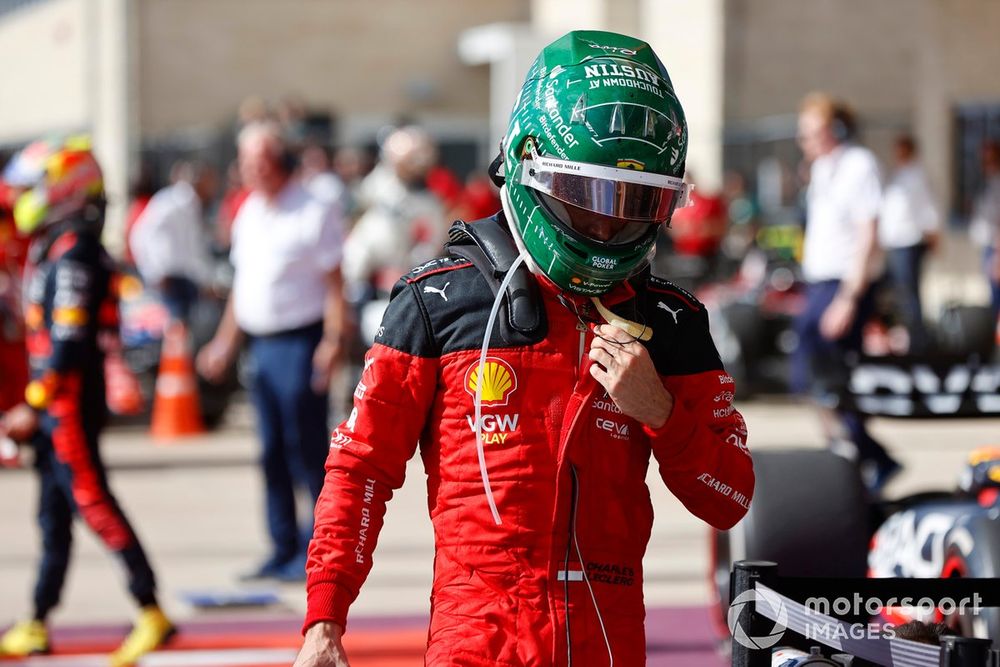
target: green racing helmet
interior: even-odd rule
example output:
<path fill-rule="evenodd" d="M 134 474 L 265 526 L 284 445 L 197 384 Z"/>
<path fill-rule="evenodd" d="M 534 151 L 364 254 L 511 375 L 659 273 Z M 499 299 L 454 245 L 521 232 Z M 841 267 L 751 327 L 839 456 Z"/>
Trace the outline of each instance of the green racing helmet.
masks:
<path fill-rule="evenodd" d="M 687 129 L 683 112 L 665 68 L 647 43 L 624 35 L 595 31 L 573 31 L 546 47 L 531 66 L 517 100 L 501 147 L 505 182 L 501 192 L 506 217 L 520 248 L 541 273 L 563 290 L 593 297 L 605 293 L 648 263 L 660 224 L 668 223 L 675 208 L 685 205 L 690 187 L 682 181 L 687 147 Z"/>

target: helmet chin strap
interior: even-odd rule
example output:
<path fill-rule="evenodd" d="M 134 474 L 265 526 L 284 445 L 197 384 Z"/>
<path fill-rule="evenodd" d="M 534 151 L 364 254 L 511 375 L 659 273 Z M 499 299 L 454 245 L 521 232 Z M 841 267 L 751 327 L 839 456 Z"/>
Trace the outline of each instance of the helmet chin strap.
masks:
<path fill-rule="evenodd" d="M 652 337 L 653 331 L 650 326 L 637 323 L 619 316 L 608 309 L 602 304 L 599 297 L 594 296 L 591 300 L 598 312 L 607 323 L 618 328 L 634 338 L 643 341 L 649 341 Z"/>
<path fill-rule="evenodd" d="M 607 309 L 600 301 L 599 297 L 594 296 L 591 300 L 599 314 L 607 323 L 620 329 L 632 337 L 642 341 L 647 341 L 652 338 L 653 332 L 650 326 L 637 323 L 621 317 Z M 502 185 L 500 189 L 500 197 L 505 218 L 520 254 L 531 272 L 536 275 L 545 276 L 537 265 L 526 248 L 514 223 L 515 219 L 512 212 L 512 207 L 506 185 Z"/>

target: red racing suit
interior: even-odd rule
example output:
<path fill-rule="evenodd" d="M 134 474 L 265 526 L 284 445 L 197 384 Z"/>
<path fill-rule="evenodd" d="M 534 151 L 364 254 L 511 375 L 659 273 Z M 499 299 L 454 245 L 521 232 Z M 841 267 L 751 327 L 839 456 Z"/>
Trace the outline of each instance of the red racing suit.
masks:
<path fill-rule="evenodd" d="M 355 393 L 354 412 L 333 432 L 324 488 L 316 505 L 315 530 L 308 557 L 306 628 L 323 620 L 345 625 L 348 609 L 368 575 L 388 499 L 403 484 L 405 467 L 419 443 L 428 479 L 429 509 L 435 532 L 436 554 L 426 665 L 567 665 L 608 665 L 610 645 L 616 667 L 645 665 L 642 559 L 650 536 L 653 514 L 645 479 L 651 453 L 667 486 L 688 510 L 717 528 L 728 529 L 746 513 L 755 480 L 744 421 L 732 404 L 734 381 L 724 370 L 709 333 L 706 310 L 694 297 L 665 281 L 642 274 L 601 299 L 615 313 L 652 327 L 654 335 L 646 345 L 675 406 L 664 426 L 655 430 L 624 415 L 588 372 L 592 309 L 586 300 L 568 297 L 547 284 L 540 289 L 545 322 L 537 336 L 526 336 L 500 326 L 493 333 L 483 377 L 481 421 L 486 464 L 501 523 L 495 523 L 484 491 L 474 433 L 474 394 L 480 376 L 475 372 L 494 293 L 481 272 L 464 259 L 450 257 L 433 261 L 406 275 L 396 286 Z"/>

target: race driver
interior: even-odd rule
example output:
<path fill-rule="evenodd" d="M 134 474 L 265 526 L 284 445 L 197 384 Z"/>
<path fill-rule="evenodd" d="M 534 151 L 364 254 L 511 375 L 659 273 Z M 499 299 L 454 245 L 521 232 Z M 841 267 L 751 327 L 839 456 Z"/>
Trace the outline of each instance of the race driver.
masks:
<path fill-rule="evenodd" d="M 129 590 L 141 609 L 135 628 L 111 657 L 112 666 L 133 665 L 140 656 L 162 644 L 175 630 L 157 605 L 154 575 L 137 537 L 110 490 L 97 443 L 106 415 L 102 338 L 117 335 L 118 310 L 113 281 L 113 265 L 100 240 L 105 207 L 102 173 L 85 137 L 32 143 L 13 157 L 2 175 L 5 182 L 19 190 L 13 209 L 17 231 L 31 237 L 24 277 L 24 309 L 31 380 L 24 393 L 25 402 L 5 414 L 0 424 L 0 434 L 33 444 L 41 489 L 38 516 L 43 553 L 34 590 L 32 618 L 16 624 L 0 638 L 0 655 L 24 656 L 51 650 L 46 620 L 60 598 L 70 558 L 73 513 L 79 514 L 110 551 L 120 558 L 126 572 Z"/>
<path fill-rule="evenodd" d="M 348 611 L 368 573 L 386 505 L 419 441 L 425 467 L 436 548 L 430 627 L 425 657 L 427 665 L 644 665 L 645 653 L 642 560 L 650 534 L 653 513 L 645 480 L 651 453 L 665 483 L 690 511 L 720 530 L 731 527 L 748 509 L 754 480 L 744 421 L 731 404 L 734 388 L 710 337 L 705 307 L 686 292 L 649 273 L 648 260 L 658 231 L 687 196 L 683 177 L 687 143 L 684 115 L 666 71 L 647 43 L 608 32 L 572 32 L 545 48 L 529 70 L 502 144 L 502 213 L 474 224 L 456 223 L 450 233 L 450 256 L 418 266 L 397 284 L 355 393 L 354 412 L 334 432 L 307 565 L 307 611 L 297 667 L 349 664 L 341 642 Z"/>

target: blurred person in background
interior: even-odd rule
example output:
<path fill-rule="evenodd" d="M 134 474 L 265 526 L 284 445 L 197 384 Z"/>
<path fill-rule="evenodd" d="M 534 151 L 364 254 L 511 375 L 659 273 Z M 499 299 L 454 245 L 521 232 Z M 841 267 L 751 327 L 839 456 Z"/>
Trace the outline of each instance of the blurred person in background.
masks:
<path fill-rule="evenodd" d="M 468 176 L 464 184 L 449 168 L 439 164 L 430 170 L 427 176 L 428 188 L 437 195 L 445 209 L 445 220 L 478 220 L 494 214 L 501 208 L 497 189 L 489 179 L 485 169 L 480 172 L 474 172 Z"/>
<path fill-rule="evenodd" d="M 347 209 L 346 200 L 347 194 L 345 185 L 333 171 L 328 148 L 317 143 L 310 143 L 303 148 L 299 157 L 300 167 L 299 175 L 303 184 L 315 197 L 338 206 L 342 212 Z"/>
<path fill-rule="evenodd" d="M 478 220 L 489 216 L 500 210 L 501 204 L 498 190 L 483 169 L 483 173 L 475 172 L 467 177 L 461 196 L 458 211 L 454 219 L 471 220 Z"/>
<path fill-rule="evenodd" d="M 198 298 L 202 286 L 210 283 L 210 260 L 208 254 L 209 243 L 203 218 L 204 207 L 212 200 L 217 190 L 217 177 L 214 170 L 204 163 L 196 161 L 180 161 L 171 168 L 171 185 L 160 190 L 153 196 L 137 221 L 131 240 L 131 248 L 137 268 L 145 284 L 158 292 L 173 321 L 189 324 L 192 309 Z"/>
<path fill-rule="evenodd" d="M 136 223 L 155 193 L 151 171 L 147 163 L 143 163 L 140 167 L 139 173 L 130 185 L 129 202 L 125 218 L 125 231 L 124 260 L 129 266 L 134 266 L 135 262 L 131 249 L 131 242 Z"/>
<path fill-rule="evenodd" d="M 446 211 L 445 216 L 447 220 L 466 219 L 452 214 L 460 207 L 463 190 L 463 184 L 452 170 L 443 164 L 437 163 L 428 170 L 425 178 L 426 188 L 436 196 Z"/>
<path fill-rule="evenodd" d="M 359 200 L 359 193 L 363 179 L 371 172 L 373 165 L 372 156 L 367 151 L 357 147 L 348 146 L 337 149 L 334 155 L 332 163 L 332 169 L 334 173 L 341 181 L 345 188 L 345 205 L 344 214 L 348 220 L 353 221 L 358 217 L 360 205 Z"/>
<path fill-rule="evenodd" d="M 983 189 L 974 202 L 970 232 L 974 241 L 982 250 L 984 258 L 984 269 L 990 288 L 992 309 L 994 318 L 1000 316 L 1000 142 L 991 139 L 983 146 L 982 155 L 983 177 L 984 182 Z"/>
<path fill-rule="evenodd" d="M 427 187 L 427 175 L 437 160 L 437 149 L 430 135 L 422 129 L 414 126 L 404 126 L 391 132 L 383 142 L 379 164 L 362 182 L 358 195 L 365 210 L 346 238 L 344 256 L 344 275 L 354 294 L 365 343 L 370 343 L 393 284 L 410 268 L 441 255 L 447 229 L 444 207 L 439 198 Z"/>
<path fill-rule="evenodd" d="M 286 581 L 302 580 L 305 575 L 305 556 L 311 519 L 299 524 L 295 498 L 296 486 L 304 487 L 315 501 L 323 485 L 325 459 L 329 448 L 328 409 L 331 376 L 343 356 L 347 334 L 341 272 L 343 230 L 338 208 L 313 196 L 293 175 L 297 166 L 279 125 L 271 121 L 245 126 L 238 139 L 238 158 L 244 184 L 252 190 L 234 222 L 231 257 L 235 272 L 231 295 L 216 335 L 198 354 L 197 369 L 210 381 L 220 381 L 238 353 L 244 331 L 250 338 L 250 349 L 256 372 L 251 391 L 262 447 L 261 460 L 265 485 L 267 522 L 272 543 L 272 554 L 244 578 L 273 578 Z"/>
<path fill-rule="evenodd" d="M 902 135 L 894 141 L 894 154 L 896 168 L 885 188 L 878 225 L 879 242 L 886 253 L 888 275 L 899 298 L 904 323 L 910 338 L 910 353 L 919 355 L 926 352 L 930 341 L 924 322 L 920 296 L 920 283 L 924 259 L 928 250 L 933 250 L 940 241 L 940 217 L 925 173 L 917 158 L 918 153 L 915 139 L 909 135 Z"/>
<path fill-rule="evenodd" d="M 835 452 L 857 459 L 865 484 L 876 494 L 901 467 L 869 433 L 864 415 L 837 405 L 837 398 L 846 387 L 851 362 L 861 351 L 862 329 L 873 308 L 872 283 L 878 272 L 878 220 L 882 199 L 879 169 L 874 153 L 854 142 L 854 116 L 846 105 L 823 93 L 812 93 L 803 100 L 798 119 L 798 142 L 806 160 L 810 162 L 806 223 L 802 269 L 807 284 L 806 305 L 795 324 L 799 340 L 793 361 L 793 389 L 810 392 L 818 400 L 828 443 Z"/>
<path fill-rule="evenodd" d="M 308 119 L 308 110 L 304 101 L 296 96 L 285 96 L 278 103 L 275 109 L 274 119 L 281 125 L 284 139 L 295 150 L 299 150 L 306 145 L 309 136 Z"/>
<path fill-rule="evenodd" d="M 709 262 L 716 257 L 728 226 L 728 212 L 726 202 L 720 193 L 712 193 L 703 188 L 698 187 L 690 170 L 684 179 L 695 186 L 691 194 L 691 205 L 678 211 L 672 220 L 670 231 L 675 252 L 681 255 L 699 257 Z"/>
<path fill-rule="evenodd" d="M 347 666 L 341 639 L 350 608 L 369 574 L 386 507 L 418 446 L 424 461 L 436 552 L 425 665 L 641 665 L 645 659 L 642 563 L 653 519 L 645 475 L 654 457 L 663 481 L 694 515 L 723 530 L 732 526 L 748 508 L 754 480 L 744 421 L 731 402 L 735 388 L 713 344 L 703 303 L 648 271 L 649 255 L 659 232 L 689 190 L 682 180 L 688 137 L 684 115 L 664 67 L 647 43 L 614 32 L 572 31 L 543 50 L 528 72 L 493 172 L 502 181 L 502 213 L 451 227 L 452 255 L 418 266 L 397 283 L 356 391 L 352 415 L 334 432 L 309 555 L 305 636 L 296 667 Z M 572 87 L 587 77 L 606 85 Z M 620 167 L 626 160 L 643 171 Z"/>
<path fill-rule="evenodd" d="M 748 190 L 746 177 L 742 173 L 735 171 L 729 171 L 724 175 L 722 199 L 727 203 L 727 228 L 721 247 L 723 257 L 734 265 L 738 266 L 744 263 L 756 242 L 760 224 L 760 207 L 754 195 Z"/>
<path fill-rule="evenodd" d="M 250 194 L 250 190 L 243 183 L 238 164 L 235 160 L 226 169 L 226 187 L 216 214 L 215 229 L 215 243 L 220 251 L 228 252 L 231 246 L 232 226 L 242 205 Z"/>
<path fill-rule="evenodd" d="M 730 227 L 753 228 L 758 221 L 760 214 L 760 205 L 753 193 L 747 188 L 747 179 L 744 174 L 737 171 L 728 171 L 724 176 L 724 183 L 722 196 L 727 205 L 727 211 Z"/>
<path fill-rule="evenodd" d="M 31 377 L 24 394 L 24 402 L 7 412 L 0 423 L 0 435 L 32 443 L 41 487 L 38 518 L 43 546 L 30 619 L 17 624 L 0 638 L 0 655 L 22 656 L 48 652 L 51 647 L 46 621 L 51 611 L 58 605 L 70 560 L 73 514 L 78 513 L 106 547 L 120 559 L 127 574 L 128 588 L 141 610 L 133 630 L 111 657 L 112 666 L 130 665 L 168 640 L 176 630 L 157 605 L 155 577 L 140 542 L 109 487 L 106 471 L 99 453 L 99 439 L 106 417 L 103 337 L 117 337 L 118 315 L 113 263 L 100 241 L 104 221 L 105 201 L 102 174 L 86 139 L 77 137 L 64 141 L 39 141 L 28 146 L 11 160 L 4 172 L 4 180 L 20 191 L 13 208 L 18 231 L 31 237 L 25 280 L 25 318 Z"/>

